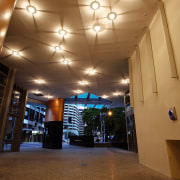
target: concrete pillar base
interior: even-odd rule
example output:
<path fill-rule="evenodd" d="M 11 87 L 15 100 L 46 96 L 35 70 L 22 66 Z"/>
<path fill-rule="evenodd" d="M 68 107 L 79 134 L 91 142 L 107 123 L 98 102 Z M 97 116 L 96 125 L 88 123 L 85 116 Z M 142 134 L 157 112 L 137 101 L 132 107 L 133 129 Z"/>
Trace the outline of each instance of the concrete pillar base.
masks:
<path fill-rule="evenodd" d="M 48 122 L 45 122 L 45 129 L 43 141 L 43 148 L 56 149 L 62 149 L 62 139 L 63 125 L 63 121 L 52 121 Z"/>

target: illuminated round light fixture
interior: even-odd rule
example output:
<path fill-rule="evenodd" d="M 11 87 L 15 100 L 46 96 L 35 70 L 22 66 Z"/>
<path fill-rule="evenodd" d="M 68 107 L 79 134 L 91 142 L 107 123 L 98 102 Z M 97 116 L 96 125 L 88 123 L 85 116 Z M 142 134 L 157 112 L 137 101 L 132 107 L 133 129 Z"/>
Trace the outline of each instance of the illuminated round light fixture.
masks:
<path fill-rule="evenodd" d="M 50 95 L 45 95 L 47 96 L 43 96 L 48 99 L 50 99 L 54 97 Z"/>
<path fill-rule="evenodd" d="M 44 84 L 45 82 L 45 81 L 41 79 L 38 79 L 33 81 L 36 83 L 39 84 Z"/>
<path fill-rule="evenodd" d="M 71 64 L 71 61 L 68 59 L 61 59 L 61 63 L 67 65 Z"/>
<path fill-rule="evenodd" d="M 86 70 L 86 73 L 90 75 L 94 75 L 96 72 L 97 71 L 93 69 L 90 69 Z"/>
<path fill-rule="evenodd" d="M 122 82 L 120 83 L 125 84 L 129 84 L 129 79 L 124 79 L 120 81 Z"/>
<path fill-rule="evenodd" d="M 116 96 L 121 96 L 123 94 L 121 92 L 112 93 Z"/>
<path fill-rule="evenodd" d="M 86 81 L 80 81 L 79 84 L 82 85 L 88 85 L 88 82 Z"/>
<path fill-rule="evenodd" d="M 54 50 L 57 52 L 62 52 L 63 50 L 61 46 L 54 46 Z"/>
<path fill-rule="evenodd" d="M 34 90 L 32 93 L 36 94 L 40 94 L 42 92 L 38 90 Z"/>
<path fill-rule="evenodd" d="M 107 17 L 109 20 L 115 20 L 117 16 L 118 15 L 114 12 L 110 12 Z"/>
<path fill-rule="evenodd" d="M 18 51 L 11 51 L 11 54 L 15 56 L 20 56 L 20 52 Z"/>
<path fill-rule="evenodd" d="M 104 95 L 101 97 L 105 99 L 109 97 L 110 96 Z"/>
<path fill-rule="evenodd" d="M 93 1 L 90 5 L 91 9 L 95 11 L 96 10 L 100 8 L 100 3 L 97 1 Z"/>
<path fill-rule="evenodd" d="M 29 4 L 26 8 L 29 13 L 31 14 L 35 14 L 37 10 L 36 9 L 34 6 L 30 5 Z"/>
<path fill-rule="evenodd" d="M 73 91 L 77 94 L 79 94 L 83 92 L 80 90 L 77 90 Z"/>
<path fill-rule="evenodd" d="M 65 36 L 67 34 L 67 30 L 63 29 L 61 29 L 57 32 L 62 36 Z"/>
<path fill-rule="evenodd" d="M 101 26 L 97 24 L 93 26 L 93 30 L 97 33 L 101 31 Z"/>

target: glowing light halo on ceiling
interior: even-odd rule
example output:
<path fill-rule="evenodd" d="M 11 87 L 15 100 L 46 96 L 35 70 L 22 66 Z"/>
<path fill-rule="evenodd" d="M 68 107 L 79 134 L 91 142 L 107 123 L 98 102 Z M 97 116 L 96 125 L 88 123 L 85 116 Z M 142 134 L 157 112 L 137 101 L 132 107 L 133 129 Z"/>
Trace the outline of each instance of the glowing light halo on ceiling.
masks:
<path fill-rule="evenodd" d="M 98 9 L 101 7 L 100 2 L 95 0 L 96 1 L 91 2 L 90 6 L 92 10 L 96 11 Z"/>
<path fill-rule="evenodd" d="M 37 11 L 35 7 L 31 5 L 27 5 L 26 8 L 26 9 L 28 12 L 29 13 L 33 15 L 34 13 L 35 15 Z"/>
<path fill-rule="evenodd" d="M 108 13 L 107 18 L 108 19 L 113 21 L 114 20 L 117 18 L 117 13 L 113 12 L 109 12 L 111 13 Z"/>

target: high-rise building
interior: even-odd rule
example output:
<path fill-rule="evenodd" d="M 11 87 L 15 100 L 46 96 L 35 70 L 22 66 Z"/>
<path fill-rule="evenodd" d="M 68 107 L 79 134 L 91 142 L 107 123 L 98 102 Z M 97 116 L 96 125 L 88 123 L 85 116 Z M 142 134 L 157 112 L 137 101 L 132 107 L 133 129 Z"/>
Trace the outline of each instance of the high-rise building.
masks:
<path fill-rule="evenodd" d="M 82 118 L 77 106 L 72 104 L 65 104 L 64 107 L 64 112 L 63 129 L 63 139 L 67 139 L 68 134 L 71 135 L 78 135 L 82 134 L 83 129 L 82 128 L 81 123 L 82 125 Z"/>

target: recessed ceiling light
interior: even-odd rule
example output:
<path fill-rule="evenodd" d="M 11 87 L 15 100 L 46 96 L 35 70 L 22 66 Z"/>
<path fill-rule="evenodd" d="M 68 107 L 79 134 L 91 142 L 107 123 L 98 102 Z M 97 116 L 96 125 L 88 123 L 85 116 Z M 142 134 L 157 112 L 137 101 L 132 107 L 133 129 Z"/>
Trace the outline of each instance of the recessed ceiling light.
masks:
<path fill-rule="evenodd" d="M 90 5 L 91 9 L 95 10 L 94 11 L 100 8 L 100 3 L 97 1 L 93 1 Z"/>
<path fill-rule="evenodd" d="M 45 95 L 44 97 L 48 99 L 52 99 L 54 97 L 50 95 Z"/>
<path fill-rule="evenodd" d="M 79 84 L 82 85 L 88 85 L 88 82 L 86 81 L 80 81 Z"/>
<path fill-rule="evenodd" d="M 105 99 L 109 97 L 110 96 L 104 95 L 101 97 Z"/>
<path fill-rule="evenodd" d="M 62 46 L 55 46 L 53 47 L 56 52 L 62 52 L 63 51 Z"/>
<path fill-rule="evenodd" d="M 61 29 L 57 32 L 62 36 L 65 36 L 67 34 L 67 30 L 63 29 Z"/>
<path fill-rule="evenodd" d="M 40 84 L 44 84 L 45 82 L 45 81 L 41 79 L 33 80 L 36 82 L 34 83 Z"/>
<path fill-rule="evenodd" d="M 68 65 L 72 63 L 71 62 L 69 59 L 61 59 L 61 63 L 64 64 Z"/>
<path fill-rule="evenodd" d="M 109 20 L 113 20 L 116 19 L 117 15 L 115 12 L 110 12 L 107 17 Z"/>
<path fill-rule="evenodd" d="M 86 73 L 90 75 L 94 75 L 96 72 L 97 71 L 93 69 L 90 69 L 86 70 Z"/>
<path fill-rule="evenodd" d="M 19 95 L 21 93 L 18 91 L 13 91 L 15 95 Z"/>
<path fill-rule="evenodd" d="M 129 84 L 129 79 L 124 79 L 120 81 L 122 82 L 120 83 L 125 84 Z"/>
<path fill-rule="evenodd" d="M 37 10 L 36 9 L 34 6 L 30 5 L 29 4 L 26 8 L 29 13 L 31 14 L 35 14 Z"/>
<path fill-rule="evenodd" d="M 95 25 L 94 24 L 93 29 L 96 33 L 100 31 L 101 30 L 101 26 L 99 25 Z"/>
<path fill-rule="evenodd" d="M 75 93 L 78 94 L 82 93 L 82 91 L 80 90 L 74 90 Z"/>
<path fill-rule="evenodd" d="M 42 92 L 38 90 L 34 90 L 33 93 L 36 94 L 40 94 Z"/>
<path fill-rule="evenodd" d="M 124 95 L 120 92 L 115 92 L 117 93 L 113 93 L 113 95 L 118 96 Z"/>
<path fill-rule="evenodd" d="M 20 52 L 18 51 L 11 51 L 11 54 L 15 56 L 20 56 Z"/>

